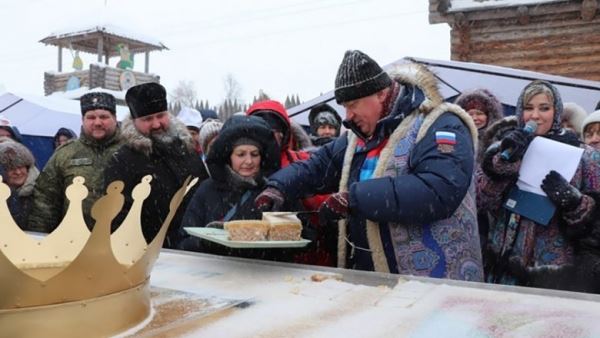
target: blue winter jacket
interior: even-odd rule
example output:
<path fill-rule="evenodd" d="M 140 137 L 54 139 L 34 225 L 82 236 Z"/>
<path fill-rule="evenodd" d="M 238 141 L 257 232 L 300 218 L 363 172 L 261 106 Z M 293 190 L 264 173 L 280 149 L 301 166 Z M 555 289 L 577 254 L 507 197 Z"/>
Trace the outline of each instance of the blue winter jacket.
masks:
<path fill-rule="evenodd" d="M 349 208 L 348 229 L 349 239 L 356 247 L 348 257 L 347 266 L 355 269 L 372 271 L 374 269 L 370 252 L 359 248 L 368 248 L 366 233 L 366 219 L 378 222 L 382 227 L 389 222 L 404 224 L 427 224 L 451 216 L 461 203 L 469 188 L 472 178 L 474 162 L 474 147 L 468 127 L 453 113 L 444 113 L 436 120 L 423 138 L 414 147 L 410 153 L 407 174 L 394 177 L 384 177 L 359 181 L 359 172 L 368 152 L 387 139 L 405 117 L 419 107 L 426 97 L 419 87 L 406 85 L 395 102 L 394 109 L 390 114 L 378 122 L 373 137 L 366 141 L 366 147 L 356 152 L 351 163 L 349 182 Z M 287 198 L 301 198 L 315 194 L 324 194 L 338 192 L 345 152 L 348 142 L 347 134 L 344 134 L 332 142 L 322 147 L 307 160 L 295 163 L 271 176 L 268 184 L 283 192 Z M 439 151 L 435 136 L 436 131 L 448 131 L 456 134 L 456 144 L 451 152 L 443 153 Z M 390 272 L 398 273 L 389 231 L 380 231 Z M 350 122 L 350 128 L 354 129 Z"/>

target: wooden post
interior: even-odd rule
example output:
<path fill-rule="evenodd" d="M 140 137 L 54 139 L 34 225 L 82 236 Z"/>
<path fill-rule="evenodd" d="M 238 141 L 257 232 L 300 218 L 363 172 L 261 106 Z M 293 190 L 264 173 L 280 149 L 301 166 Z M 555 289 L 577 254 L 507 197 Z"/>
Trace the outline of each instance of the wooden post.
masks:
<path fill-rule="evenodd" d="M 58 49 L 58 72 L 62 72 L 62 46 L 59 46 Z"/>
<path fill-rule="evenodd" d="M 149 52 L 145 52 L 145 73 L 149 73 Z"/>
<path fill-rule="evenodd" d="M 99 36 L 98 38 L 97 49 L 97 53 L 98 53 L 97 57 L 97 61 L 101 63 L 102 62 L 103 48 L 103 40 L 102 36 Z"/>
<path fill-rule="evenodd" d="M 108 51 L 107 50 L 105 57 L 105 64 L 108 65 L 109 65 L 110 52 Z"/>

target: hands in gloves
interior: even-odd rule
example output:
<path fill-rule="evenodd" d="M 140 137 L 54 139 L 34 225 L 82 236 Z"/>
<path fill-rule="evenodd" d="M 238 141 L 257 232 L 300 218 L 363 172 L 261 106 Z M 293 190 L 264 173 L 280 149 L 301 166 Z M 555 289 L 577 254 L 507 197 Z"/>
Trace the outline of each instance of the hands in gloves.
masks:
<path fill-rule="evenodd" d="M 276 211 L 280 209 L 284 202 L 285 198 L 282 192 L 277 189 L 272 187 L 268 187 L 262 192 L 257 196 L 254 202 L 255 206 L 261 211 L 265 212 L 266 211 Z"/>
<path fill-rule="evenodd" d="M 512 163 L 501 160 L 494 160 L 496 155 L 500 153 L 500 142 L 493 143 L 485 152 L 482 159 L 481 168 L 486 175 L 490 178 L 494 180 L 503 180 L 508 178 L 512 178 L 517 177 L 520 166 L 520 164 L 516 162 Z"/>
<path fill-rule="evenodd" d="M 348 213 L 348 204 L 349 192 L 339 192 L 329 196 L 322 204 L 319 209 L 319 218 L 321 225 L 330 220 L 338 220 L 347 217 Z"/>
<path fill-rule="evenodd" d="M 521 159 L 526 151 L 529 144 L 533 139 L 534 135 L 528 132 L 521 129 L 516 129 L 507 133 L 502 139 L 500 145 L 500 152 L 504 152 L 506 150 L 510 151 L 510 156 L 507 161 L 512 163 L 517 161 Z"/>
<path fill-rule="evenodd" d="M 558 208 L 565 211 L 571 211 L 576 209 L 581 202 L 582 196 L 581 192 L 573 186 L 563 177 L 556 171 L 552 170 L 544 179 L 541 185 L 542 190 L 546 193 L 548 197 L 556 206 Z"/>

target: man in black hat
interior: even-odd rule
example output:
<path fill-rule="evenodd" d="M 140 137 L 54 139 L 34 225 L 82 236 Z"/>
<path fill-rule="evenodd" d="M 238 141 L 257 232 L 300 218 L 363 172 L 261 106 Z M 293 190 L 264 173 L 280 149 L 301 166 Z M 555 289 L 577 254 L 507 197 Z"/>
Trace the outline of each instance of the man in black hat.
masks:
<path fill-rule="evenodd" d="M 110 94 L 102 92 L 92 92 L 84 95 L 80 98 L 82 117 L 81 135 L 78 139 L 58 147 L 47 163 L 36 182 L 32 212 L 29 217 L 29 226 L 33 229 L 40 231 L 50 232 L 60 223 L 69 204 L 65 202 L 64 194 L 66 187 L 72 184 L 72 179 L 76 176 L 81 176 L 85 178 L 85 184 L 90 192 L 83 202 L 83 212 L 87 225 L 91 229 L 94 223 L 90 215 L 92 204 L 104 194 L 102 169 L 106 167 L 108 160 L 119 146 L 120 134 L 116 117 L 116 105 L 115 98 Z"/>
<path fill-rule="evenodd" d="M 188 176 L 197 177 L 201 180 L 209 177 L 199 157 L 195 155 L 193 140 L 185 125 L 172 115 L 167 109 L 166 89 L 158 83 L 145 83 L 129 88 L 125 98 L 130 110 L 131 117 L 124 120 L 122 124 L 123 144 L 112 158 L 105 172 L 105 186 L 118 179 L 126 183 L 123 192 L 125 204 L 121 213 L 112 224 L 117 227 L 124 219 L 132 204 L 131 191 L 145 175 L 152 175 L 153 179 L 151 183 L 152 189 L 150 194 L 143 204 L 141 219 L 143 233 L 148 244 L 155 237 L 169 212 L 170 199 Z M 170 248 L 176 248 L 182 236 L 180 224 L 188 199 L 193 194 L 189 192 L 171 223 L 163 246 Z"/>
<path fill-rule="evenodd" d="M 349 131 L 318 150 L 306 161 L 294 163 L 271 176 L 267 188 L 254 201 L 262 210 L 277 209 L 283 201 L 313 194 L 333 193 L 322 205 L 319 212 L 322 221 L 339 220 L 338 251 L 338 266 L 366 270 L 465 280 L 482 281 L 483 275 L 480 246 L 477 229 L 475 198 L 473 182 L 474 149 L 477 139 L 477 130 L 470 116 L 456 105 L 445 103 L 437 88 L 437 79 L 427 68 L 418 64 L 408 64 L 397 68 L 393 78 L 366 54 L 356 50 L 346 52 L 338 70 L 335 82 L 335 98 L 346 110 L 345 126 Z"/>

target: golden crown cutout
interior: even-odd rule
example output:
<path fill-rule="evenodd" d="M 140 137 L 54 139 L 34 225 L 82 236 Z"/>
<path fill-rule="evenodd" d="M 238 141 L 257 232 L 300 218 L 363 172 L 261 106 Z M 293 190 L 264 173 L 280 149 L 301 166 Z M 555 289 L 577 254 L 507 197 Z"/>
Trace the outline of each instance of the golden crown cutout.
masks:
<path fill-rule="evenodd" d="M 89 194 L 82 177 L 75 177 L 65 193 L 69 203 L 68 209 L 62 221 L 54 231 L 41 240 L 35 239 L 22 231 L 11 216 L 6 201 L 10 195 L 10 188 L 0 179 L 0 337 L 9 336 L 83 336 L 113 334 L 133 326 L 148 317 L 150 312 L 148 283 L 151 271 L 160 251 L 169 225 L 185 195 L 198 180 L 187 179 L 170 201 L 170 211 L 157 234 L 151 243 L 147 244 L 142 233 L 141 217 L 142 203 L 150 195 L 152 176 L 146 175 L 132 191 L 133 203 L 125 220 L 111 236 L 111 222 L 120 211 L 124 203 L 122 192 L 124 185 L 122 181 L 111 182 L 104 196 L 94 203 L 90 213 L 96 224 L 90 233 L 83 218 L 81 202 Z M 69 325 L 73 320 L 84 326 L 84 331 L 73 330 Z"/>

